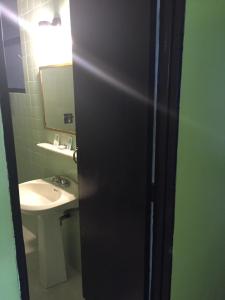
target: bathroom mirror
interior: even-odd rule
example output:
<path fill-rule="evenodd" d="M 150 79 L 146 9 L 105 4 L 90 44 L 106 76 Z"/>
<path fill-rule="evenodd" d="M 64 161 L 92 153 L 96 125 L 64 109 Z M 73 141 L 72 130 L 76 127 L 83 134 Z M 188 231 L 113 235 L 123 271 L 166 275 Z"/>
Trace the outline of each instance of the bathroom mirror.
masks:
<path fill-rule="evenodd" d="M 44 113 L 45 125 L 46 128 L 75 134 L 75 116 L 74 97 L 73 74 L 73 70 L 72 65 L 63 65 L 57 66 L 47 66 L 39 68 L 40 77 L 43 100 Z"/>

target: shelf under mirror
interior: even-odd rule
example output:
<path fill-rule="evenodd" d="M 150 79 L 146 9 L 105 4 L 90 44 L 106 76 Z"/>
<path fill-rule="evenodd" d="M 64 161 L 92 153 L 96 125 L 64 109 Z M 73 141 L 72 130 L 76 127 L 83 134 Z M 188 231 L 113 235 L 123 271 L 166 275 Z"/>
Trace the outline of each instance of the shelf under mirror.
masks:
<path fill-rule="evenodd" d="M 43 149 L 63 155 L 68 157 L 73 158 L 74 150 L 63 149 L 57 148 L 59 147 L 49 143 L 38 143 L 37 146 Z"/>

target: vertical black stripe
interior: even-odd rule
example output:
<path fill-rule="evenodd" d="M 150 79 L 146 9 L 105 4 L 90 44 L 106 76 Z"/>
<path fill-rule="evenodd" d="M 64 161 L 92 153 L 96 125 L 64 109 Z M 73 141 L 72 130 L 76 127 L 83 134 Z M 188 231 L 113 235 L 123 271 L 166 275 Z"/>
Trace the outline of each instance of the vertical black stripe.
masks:
<path fill-rule="evenodd" d="M 154 194 L 155 202 L 154 242 L 153 265 L 153 277 L 152 300 L 170 300 L 172 267 L 172 256 L 174 223 L 175 199 L 176 174 L 177 152 L 179 109 L 181 72 L 182 62 L 183 34 L 184 28 L 185 6 L 185 0 L 161 0 L 160 25 L 160 42 L 159 65 L 158 97 L 157 110 L 157 126 L 156 149 L 156 165 L 155 190 Z"/>

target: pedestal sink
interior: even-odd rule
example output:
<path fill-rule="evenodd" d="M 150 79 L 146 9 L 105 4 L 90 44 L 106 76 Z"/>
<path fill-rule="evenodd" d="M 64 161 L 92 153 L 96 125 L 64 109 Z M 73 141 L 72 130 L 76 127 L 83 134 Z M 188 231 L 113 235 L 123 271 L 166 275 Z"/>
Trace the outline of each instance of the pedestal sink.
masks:
<path fill-rule="evenodd" d="M 73 208 L 78 208 L 78 187 L 74 182 L 67 178 L 69 185 L 68 187 L 55 185 L 51 177 L 46 179 L 39 179 L 19 184 L 20 202 L 22 213 L 36 215 L 38 219 L 38 243 L 40 276 L 40 280 L 43 286 L 46 288 L 56 285 L 67 280 L 66 268 L 63 244 L 60 223 L 60 218 L 63 214 L 64 211 Z"/>

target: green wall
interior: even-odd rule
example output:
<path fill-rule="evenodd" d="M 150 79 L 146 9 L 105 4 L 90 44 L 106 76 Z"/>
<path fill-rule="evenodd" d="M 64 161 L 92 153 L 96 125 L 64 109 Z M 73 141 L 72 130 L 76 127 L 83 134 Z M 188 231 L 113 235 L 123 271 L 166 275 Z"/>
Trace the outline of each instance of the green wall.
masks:
<path fill-rule="evenodd" d="M 5 154 L 2 123 L 1 114 L 0 116 L 0 205 L 1 203 L 0 212 L 0 299 L 15 300 L 20 299 L 20 291 L 18 277 L 16 258 L 15 245 L 13 228 L 10 202 L 9 187 L 7 170 Z"/>
<path fill-rule="evenodd" d="M 174 247 L 173 253 L 172 300 L 225 300 L 225 294 L 225 0 L 187 0 L 184 48 L 182 80 L 181 99 L 177 176 Z"/>

